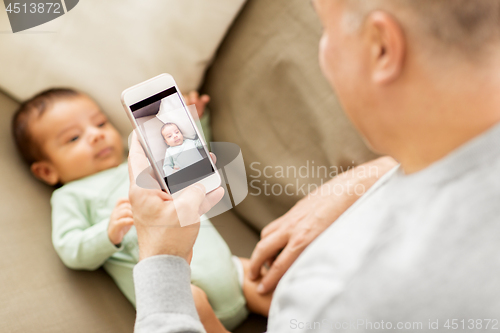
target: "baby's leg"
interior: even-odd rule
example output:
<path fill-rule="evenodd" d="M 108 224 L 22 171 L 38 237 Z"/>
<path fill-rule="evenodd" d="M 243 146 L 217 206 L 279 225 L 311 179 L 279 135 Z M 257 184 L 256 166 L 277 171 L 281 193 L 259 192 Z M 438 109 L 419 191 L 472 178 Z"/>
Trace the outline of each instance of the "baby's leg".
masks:
<path fill-rule="evenodd" d="M 204 291 L 198 287 L 191 285 L 191 288 L 196 307 L 200 320 L 204 327 L 207 333 L 228 333 L 228 332 L 216 316 L 215 313 L 209 303 L 206 295 Z"/>
<path fill-rule="evenodd" d="M 248 313 L 244 296 L 238 277 L 237 271 L 233 261 L 231 252 L 226 244 L 218 232 L 208 220 L 202 220 L 198 237 L 194 246 L 193 253 L 193 258 L 191 264 L 191 283 L 201 288 L 206 294 L 211 306 L 217 317 L 228 330 L 232 330 L 238 326 L 246 317 Z"/>
<path fill-rule="evenodd" d="M 249 311 L 268 317 L 270 305 L 272 299 L 273 293 L 262 295 L 257 292 L 257 288 L 260 282 L 261 278 L 255 281 L 250 280 L 248 277 L 249 266 L 250 264 L 249 259 L 243 258 L 239 258 L 243 266 L 244 272 L 243 292 L 247 302 L 247 306 Z"/>

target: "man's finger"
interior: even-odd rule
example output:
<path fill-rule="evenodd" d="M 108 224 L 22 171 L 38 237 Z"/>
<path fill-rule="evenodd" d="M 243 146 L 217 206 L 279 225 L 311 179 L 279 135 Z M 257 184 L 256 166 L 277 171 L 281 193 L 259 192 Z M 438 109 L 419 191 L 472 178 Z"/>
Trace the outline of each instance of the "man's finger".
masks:
<path fill-rule="evenodd" d="M 273 221 L 263 228 L 261 232 L 261 239 L 265 238 L 269 235 L 280 228 L 282 224 L 283 220 L 283 216 Z"/>
<path fill-rule="evenodd" d="M 249 279 L 254 280 L 259 277 L 261 268 L 267 260 L 275 256 L 279 251 L 285 247 L 288 242 L 289 238 L 288 234 L 283 232 L 278 233 L 274 233 L 268 237 L 260 240 L 253 252 L 250 259 Z"/>
<path fill-rule="evenodd" d="M 135 130 L 132 134 L 128 161 L 129 159 L 129 172 L 130 182 L 131 186 L 136 184 L 136 180 L 140 173 L 147 169 L 149 167 L 149 163 L 142 147 L 137 137 Z"/>
<path fill-rule="evenodd" d="M 179 197 L 178 197 L 173 200 L 176 212 L 181 226 L 185 226 L 193 224 L 199 221 L 200 216 L 199 212 L 203 202 L 206 198 L 205 187 L 201 184 L 197 183 L 183 190 Z"/>
<path fill-rule="evenodd" d="M 206 213 L 221 200 L 224 195 L 224 190 L 221 186 L 215 190 L 207 194 L 205 200 L 201 203 L 199 214 L 201 215 Z"/>
<path fill-rule="evenodd" d="M 144 152 L 144 150 L 135 132 L 135 130 L 132 134 L 130 146 L 129 157 L 129 170 L 130 184 L 131 188 L 136 185 L 141 188 L 148 189 L 161 190 L 160 186 L 154 175 L 153 171 Z"/>
<path fill-rule="evenodd" d="M 216 164 L 217 159 L 215 154 L 214 153 L 210 153 L 211 158 L 214 164 Z"/>
<path fill-rule="evenodd" d="M 299 251 L 290 251 L 288 245 L 278 256 L 262 279 L 257 289 L 260 294 L 265 294 L 275 289 L 279 281 L 283 276 L 288 269 L 293 263 L 297 259 L 301 252 Z"/>

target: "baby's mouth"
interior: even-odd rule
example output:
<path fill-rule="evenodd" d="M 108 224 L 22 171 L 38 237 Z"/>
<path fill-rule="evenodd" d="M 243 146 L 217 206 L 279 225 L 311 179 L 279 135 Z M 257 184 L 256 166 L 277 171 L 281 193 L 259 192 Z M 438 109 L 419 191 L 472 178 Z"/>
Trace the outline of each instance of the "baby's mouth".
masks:
<path fill-rule="evenodd" d="M 107 157 L 112 153 L 113 149 L 112 147 L 106 147 L 98 152 L 95 156 L 97 158 L 103 158 Z"/>

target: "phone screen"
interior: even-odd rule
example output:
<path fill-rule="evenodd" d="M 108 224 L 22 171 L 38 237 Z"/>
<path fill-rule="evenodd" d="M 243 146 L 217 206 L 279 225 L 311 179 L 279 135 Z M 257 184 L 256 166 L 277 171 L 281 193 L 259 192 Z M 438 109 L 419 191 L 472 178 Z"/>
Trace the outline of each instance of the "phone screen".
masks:
<path fill-rule="evenodd" d="M 169 190 L 172 194 L 207 177 L 214 173 L 203 139 L 199 137 L 194 125 L 189 116 L 188 111 L 182 100 L 181 96 L 175 86 L 129 106 L 140 130 L 149 148 L 155 163 L 163 177 Z"/>

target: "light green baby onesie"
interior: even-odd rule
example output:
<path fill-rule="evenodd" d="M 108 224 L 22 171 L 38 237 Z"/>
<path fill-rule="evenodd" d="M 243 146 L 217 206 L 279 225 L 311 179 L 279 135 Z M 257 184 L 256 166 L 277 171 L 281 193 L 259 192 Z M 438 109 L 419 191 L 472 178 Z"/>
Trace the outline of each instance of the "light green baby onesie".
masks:
<path fill-rule="evenodd" d="M 52 238 L 55 249 L 64 263 L 69 267 L 75 269 L 94 270 L 101 266 L 110 274 L 127 298 L 135 305 L 135 299 L 132 270 L 139 258 L 136 228 L 132 227 L 123 240 L 119 248 L 110 242 L 107 232 L 109 219 L 118 199 L 128 197 L 129 181 L 127 163 L 119 166 L 67 184 L 55 191 L 51 197 L 52 211 Z M 238 275 L 231 258 L 231 253 L 227 245 L 208 219 L 202 220 L 199 234 L 194 246 L 191 267 L 191 282 L 204 290 L 217 316 L 230 331 L 247 317 L 244 297 L 238 279 Z"/>

